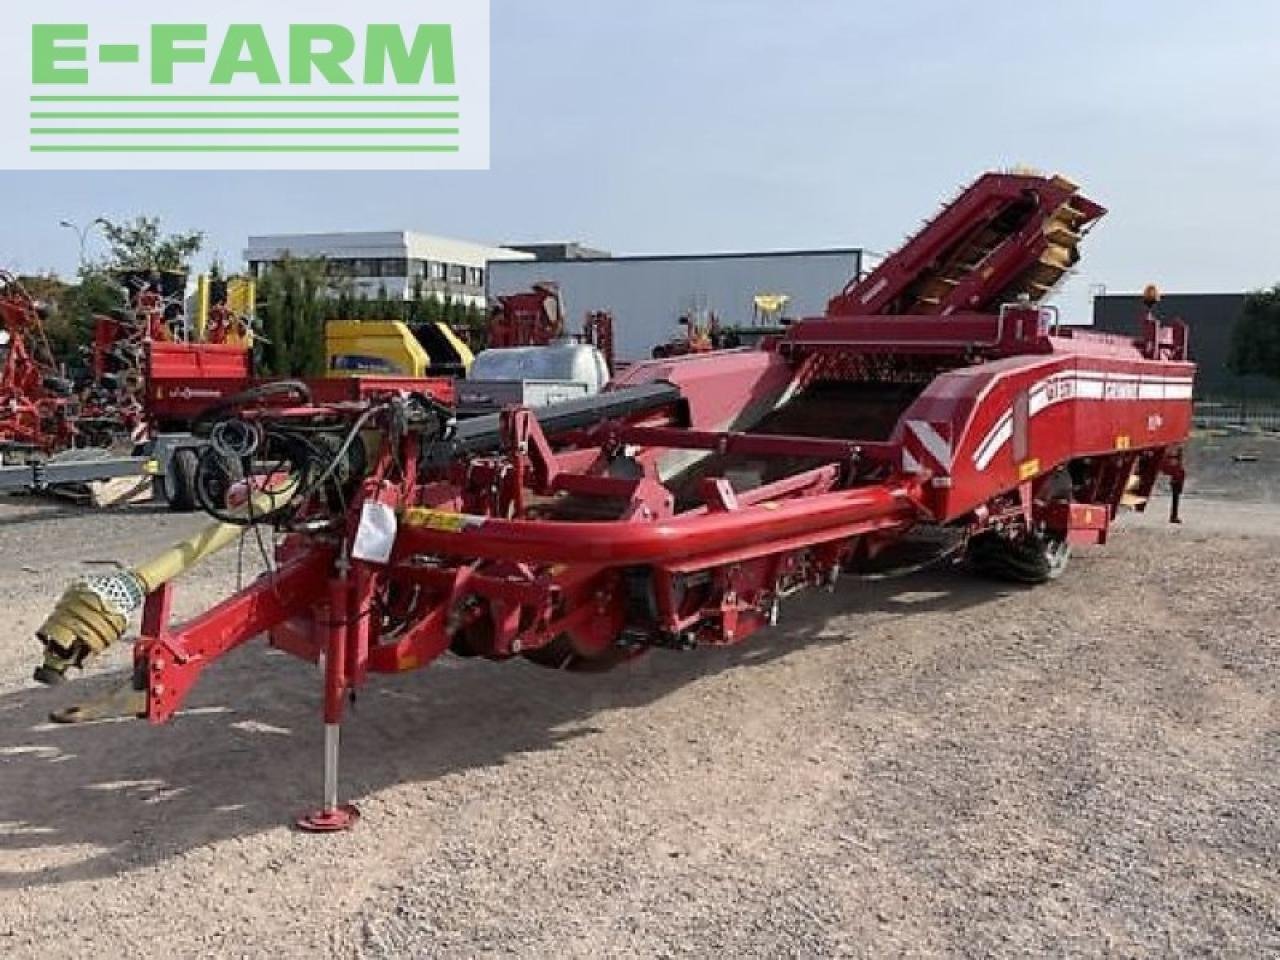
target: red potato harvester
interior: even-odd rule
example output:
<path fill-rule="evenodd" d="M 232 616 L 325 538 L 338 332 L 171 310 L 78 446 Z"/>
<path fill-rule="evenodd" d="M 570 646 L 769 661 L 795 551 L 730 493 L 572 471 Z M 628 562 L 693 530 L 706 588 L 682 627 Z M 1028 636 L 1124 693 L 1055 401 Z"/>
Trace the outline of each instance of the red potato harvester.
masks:
<path fill-rule="evenodd" d="M 340 829 L 354 821 L 354 809 L 337 802 L 338 741 L 345 700 L 372 674 L 417 670 L 445 653 L 502 660 L 520 656 L 555 669 L 605 670 L 654 649 L 738 643 L 776 620 L 782 600 L 803 587 L 832 586 L 843 571 L 874 571 L 904 539 L 943 534 L 981 570 L 1033 584 L 1057 577 L 1075 544 L 1102 544 L 1122 503 L 1144 504 L 1162 472 L 1181 490 L 1181 445 L 1189 435 L 1193 374 L 1184 326 L 1156 319 L 1153 293 L 1138 336 L 1127 339 L 1058 326 L 1055 311 L 1037 305 L 1077 261 L 1079 240 L 1105 212 L 1063 177 L 993 172 L 982 176 L 869 276 L 850 283 L 821 317 L 799 321 L 759 348 L 715 352 L 635 364 L 598 396 L 533 411 L 518 407 L 457 424 L 431 397 L 394 392 L 353 402 L 318 403 L 300 386 L 266 406 L 257 398 L 203 426 L 210 438 L 199 463 L 199 500 L 218 522 L 148 565 L 75 583 L 39 632 L 46 656 L 36 676 L 50 683 L 121 637 L 131 612 L 142 609 L 142 631 L 134 647 L 136 711 L 156 724 L 173 718 L 205 668 L 254 637 L 324 666 L 325 782 L 323 807 L 300 822 L 310 829 Z M 276 569 L 185 624 L 169 623 L 174 576 L 234 540 L 251 524 L 270 525 L 277 532 Z"/>

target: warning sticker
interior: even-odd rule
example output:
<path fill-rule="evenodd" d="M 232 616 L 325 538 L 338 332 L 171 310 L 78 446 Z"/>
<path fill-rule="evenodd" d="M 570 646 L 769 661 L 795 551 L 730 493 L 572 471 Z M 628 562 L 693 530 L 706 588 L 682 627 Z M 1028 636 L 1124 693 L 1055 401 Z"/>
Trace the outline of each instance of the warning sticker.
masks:
<path fill-rule="evenodd" d="M 442 532 L 457 533 L 483 525 L 486 519 L 482 516 L 463 514 L 426 508 L 411 508 L 404 513 L 404 521 L 406 525 L 426 528 Z"/>

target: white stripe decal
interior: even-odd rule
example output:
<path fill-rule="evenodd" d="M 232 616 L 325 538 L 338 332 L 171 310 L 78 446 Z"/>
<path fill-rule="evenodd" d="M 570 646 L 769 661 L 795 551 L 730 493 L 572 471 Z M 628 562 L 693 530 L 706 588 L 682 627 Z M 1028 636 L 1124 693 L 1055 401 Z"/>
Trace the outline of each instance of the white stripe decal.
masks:
<path fill-rule="evenodd" d="M 1029 398 L 1029 402 L 1028 411 L 1030 416 L 1033 416 L 1049 404 L 1049 392 L 1043 384 L 1033 390 Z"/>
<path fill-rule="evenodd" d="M 940 465 L 949 471 L 952 460 L 952 451 L 949 443 L 926 421 L 914 420 L 908 422 L 908 426 L 914 433 L 925 449 Z"/>
<path fill-rule="evenodd" d="M 1155 400 L 1159 401 L 1188 400 L 1193 396 L 1193 378 L 1165 377 L 1134 374 L 1081 371 L 1054 375 L 1032 386 L 1029 396 L 1029 415 L 1034 416 L 1043 410 L 1060 402 L 1073 399 L 1111 401 Z M 1012 413 L 1008 410 L 993 426 L 974 452 L 972 459 L 979 471 L 985 470 L 1012 435 Z"/>
<path fill-rule="evenodd" d="M 1105 381 L 1098 379 L 1078 379 L 1076 383 L 1076 394 L 1078 398 L 1100 400 L 1104 398 L 1105 385 Z"/>
<path fill-rule="evenodd" d="M 902 452 L 903 468 L 905 472 L 912 473 L 919 473 L 923 472 L 919 462 L 904 446 Z"/>
<path fill-rule="evenodd" d="M 988 462 L 994 454 L 1001 428 L 1011 426 L 1012 415 L 1011 411 L 1005 413 L 975 452 L 975 462 L 982 460 Z"/>
<path fill-rule="evenodd" d="M 979 470 L 985 470 L 998 451 L 1012 437 L 1012 416 L 1007 416 L 984 443 L 980 452 L 975 454 L 975 462 Z"/>

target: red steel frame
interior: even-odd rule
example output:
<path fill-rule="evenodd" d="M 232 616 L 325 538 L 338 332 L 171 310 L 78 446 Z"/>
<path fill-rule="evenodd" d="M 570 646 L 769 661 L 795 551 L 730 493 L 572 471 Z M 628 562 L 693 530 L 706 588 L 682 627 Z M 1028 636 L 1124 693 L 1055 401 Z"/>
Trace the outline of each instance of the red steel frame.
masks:
<path fill-rule="evenodd" d="M 1192 365 L 1186 361 L 1186 329 L 1146 318 L 1141 336 L 1132 340 L 1059 330 L 1051 313 L 1025 301 L 999 312 L 886 318 L 841 310 L 856 292 L 835 299 L 826 317 L 801 322 L 761 350 L 704 354 L 636 365 L 610 387 L 614 391 L 663 380 L 679 390 L 664 406 L 549 435 L 527 408 L 502 412 L 495 449 L 431 469 L 413 433 L 384 442 L 342 525 L 324 534 L 289 534 L 279 547 L 279 569 L 181 627 L 169 625 L 169 588 L 149 596 L 134 659 L 152 723 L 171 719 L 205 667 L 265 631 L 276 647 L 325 666 L 326 780 L 324 806 L 302 822 L 313 830 L 348 826 L 355 814 L 337 803 L 337 737 L 345 696 L 373 674 L 422 668 L 447 650 L 499 660 L 519 655 L 569 669 L 606 667 L 654 648 L 737 643 L 774 621 L 781 600 L 801 587 L 832 584 L 847 563 L 872 556 L 917 524 L 949 524 L 966 531 L 1051 529 L 1073 542 L 1102 542 L 1126 492 L 1148 495 L 1161 472 L 1181 480 L 1179 445 L 1189 433 Z M 736 429 L 814 380 L 861 380 L 878 375 L 921 384 L 887 441 L 749 434 Z M 707 474 L 678 504 L 672 473 L 695 454 L 738 455 L 805 464 L 753 489 L 735 489 L 725 475 Z M 351 555 L 364 507 L 373 503 L 396 513 L 399 526 L 390 558 L 384 563 Z M 1047 502 L 1040 493 L 1069 464 L 1081 474 L 1085 495 L 1074 503 Z M 980 192 L 1025 198 L 1026 177 L 979 181 Z M 990 204 L 962 199 L 954 207 L 991 213 Z M 1067 189 L 1052 179 L 1046 191 Z"/>
<path fill-rule="evenodd" d="M 13 275 L 0 270 L 0 329 L 7 337 L 0 366 L 0 445 L 11 445 L 47 452 L 72 445 L 77 437 L 75 422 L 76 405 L 73 398 L 50 391 L 45 380 L 58 374 L 52 363 L 52 355 L 36 303 Z"/>

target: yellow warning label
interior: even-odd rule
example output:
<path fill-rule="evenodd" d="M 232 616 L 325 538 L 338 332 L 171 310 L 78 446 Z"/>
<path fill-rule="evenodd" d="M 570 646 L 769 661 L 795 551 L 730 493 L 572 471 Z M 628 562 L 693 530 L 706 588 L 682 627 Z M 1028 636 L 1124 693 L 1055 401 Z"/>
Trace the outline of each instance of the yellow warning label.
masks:
<path fill-rule="evenodd" d="M 411 508 L 405 512 L 403 519 L 406 525 L 423 527 L 437 531 L 455 533 L 463 531 L 468 525 L 479 525 L 483 518 L 477 517 L 473 518 L 463 514 L 424 508 Z"/>
<path fill-rule="evenodd" d="M 1037 475 L 1040 471 L 1040 461 L 1034 458 L 1023 462 L 1019 467 L 1018 472 L 1019 480 L 1027 480 Z"/>
<path fill-rule="evenodd" d="M 1115 450 L 1128 450 L 1131 446 L 1131 441 L 1129 435 L 1117 435 L 1115 439 Z"/>

